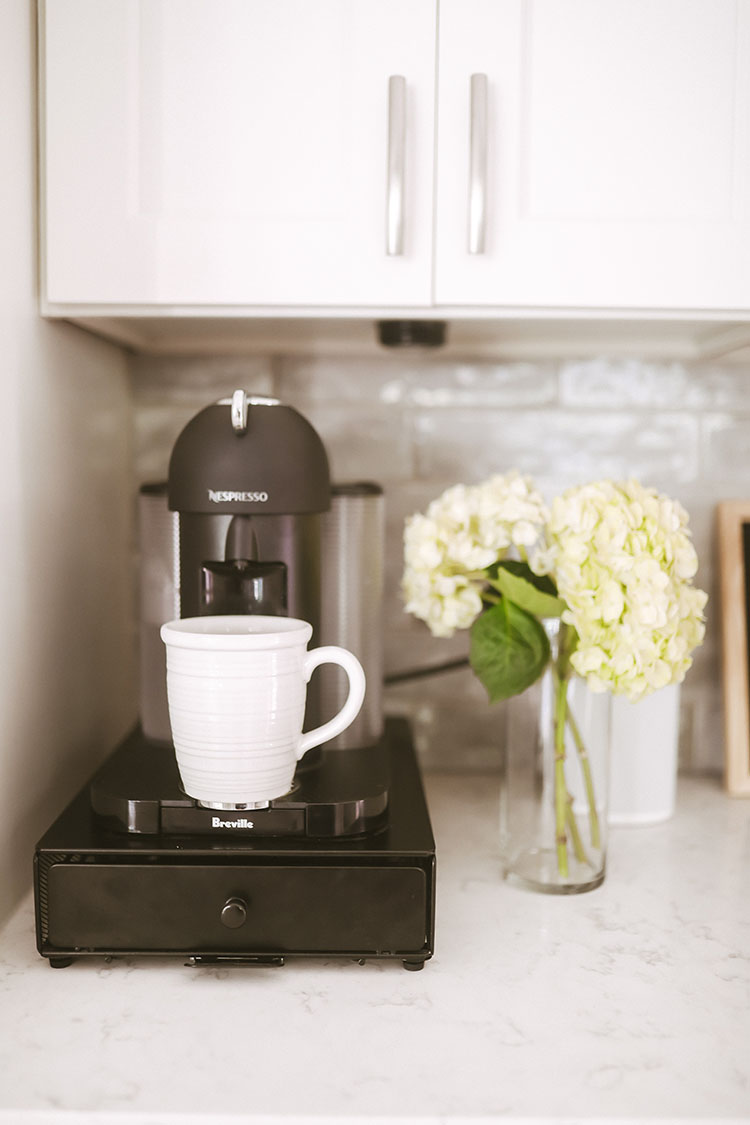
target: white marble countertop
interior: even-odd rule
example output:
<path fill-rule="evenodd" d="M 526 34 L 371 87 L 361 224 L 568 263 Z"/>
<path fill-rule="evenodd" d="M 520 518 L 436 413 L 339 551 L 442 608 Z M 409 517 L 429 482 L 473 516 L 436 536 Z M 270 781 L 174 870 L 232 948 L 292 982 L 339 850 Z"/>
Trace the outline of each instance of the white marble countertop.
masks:
<path fill-rule="evenodd" d="M 482 1117 L 488 1120 L 714 1119 L 750 1121 L 750 803 L 728 799 L 713 781 L 681 782 L 675 819 L 657 827 L 612 830 L 607 878 L 599 890 L 572 898 L 535 895 L 500 882 L 496 841 L 497 779 L 432 775 L 426 782 L 438 849 L 436 955 L 421 973 L 404 972 L 399 963 L 289 960 L 283 968 L 184 967 L 180 959 L 91 960 L 53 971 L 35 952 L 31 895 L 0 936 L 0 1124 L 5 1125 L 111 1125 L 201 1125 L 208 1123 L 337 1121 L 420 1119 L 420 1125 Z"/>

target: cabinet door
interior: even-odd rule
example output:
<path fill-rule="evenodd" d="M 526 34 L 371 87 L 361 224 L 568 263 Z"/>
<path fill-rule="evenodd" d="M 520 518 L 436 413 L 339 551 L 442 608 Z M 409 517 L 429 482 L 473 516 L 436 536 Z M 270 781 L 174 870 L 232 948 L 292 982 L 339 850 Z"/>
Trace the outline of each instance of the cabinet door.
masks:
<path fill-rule="evenodd" d="M 750 308 L 750 6 L 747 0 L 440 0 L 436 298 L 442 304 L 600 308 L 723 309 Z M 485 252 L 467 252 L 470 76 L 487 75 L 487 192 Z"/>
<path fill-rule="evenodd" d="M 43 10 L 43 211 L 45 218 L 46 297 L 49 302 L 146 305 L 348 305 L 426 303 L 430 301 L 436 0 L 149 0 L 46 0 Z M 403 194 L 404 238 L 402 254 L 386 254 L 386 189 L 389 135 L 389 76 L 405 77 L 406 164 Z"/>

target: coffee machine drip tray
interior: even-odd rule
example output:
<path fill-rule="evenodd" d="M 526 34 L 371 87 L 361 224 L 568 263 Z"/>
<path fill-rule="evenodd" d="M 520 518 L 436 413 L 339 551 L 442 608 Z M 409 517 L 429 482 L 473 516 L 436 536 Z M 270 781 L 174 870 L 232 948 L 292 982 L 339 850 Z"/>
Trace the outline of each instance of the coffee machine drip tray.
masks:
<path fill-rule="evenodd" d="M 90 783 L 91 810 L 108 829 L 134 834 L 237 836 L 331 838 L 372 832 L 382 825 L 387 815 L 389 778 L 387 749 L 383 742 L 357 749 L 309 751 L 297 771 L 291 792 L 262 808 L 249 810 L 216 810 L 202 807 L 182 790 L 173 747 L 147 741 L 139 729 L 130 734 L 107 759 Z"/>

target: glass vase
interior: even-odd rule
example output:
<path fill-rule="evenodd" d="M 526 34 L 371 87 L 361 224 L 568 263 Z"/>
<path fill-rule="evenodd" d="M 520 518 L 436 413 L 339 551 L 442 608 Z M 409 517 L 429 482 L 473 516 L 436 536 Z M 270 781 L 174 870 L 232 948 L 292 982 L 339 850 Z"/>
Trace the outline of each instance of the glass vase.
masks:
<path fill-rule="evenodd" d="M 506 701 L 500 824 L 503 873 L 508 882 L 536 891 L 554 894 L 573 894 L 592 890 L 601 884 L 605 875 L 609 770 L 611 696 L 607 693 L 592 693 L 581 678 L 571 674 L 569 660 L 570 630 L 556 618 L 543 621 L 550 642 L 551 658 L 541 678 L 521 695 Z"/>

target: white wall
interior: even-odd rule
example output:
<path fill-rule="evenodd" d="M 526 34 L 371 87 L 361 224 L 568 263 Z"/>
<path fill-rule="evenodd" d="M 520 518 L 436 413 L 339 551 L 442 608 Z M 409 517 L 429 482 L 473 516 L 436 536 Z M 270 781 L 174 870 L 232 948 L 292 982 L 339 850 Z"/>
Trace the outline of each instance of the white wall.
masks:
<path fill-rule="evenodd" d="M 37 314 L 35 204 L 35 3 L 31 0 L 3 0 L 0 10 L 0 436 L 0 920 L 31 885 L 33 844 L 92 768 L 135 717 L 132 570 L 131 405 L 125 353 L 70 326 L 43 322 Z"/>

